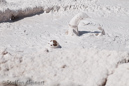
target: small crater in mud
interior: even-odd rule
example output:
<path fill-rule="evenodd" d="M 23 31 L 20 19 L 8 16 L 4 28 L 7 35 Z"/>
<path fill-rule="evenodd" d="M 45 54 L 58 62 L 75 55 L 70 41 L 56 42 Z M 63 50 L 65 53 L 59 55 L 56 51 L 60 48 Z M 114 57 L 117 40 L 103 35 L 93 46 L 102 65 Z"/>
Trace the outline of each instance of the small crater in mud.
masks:
<path fill-rule="evenodd" d="M 47 49 L 43 50 L 48 53 L 50 51 Z"/>
<path fill-rule="evenodd" d="M 26 31 L 27 30 L 24 30 L 24 34 Z"/>
<path fill-rule="evenodd" d="M 7 68 L 6 71 L 9 71 L 9 68 Z"/>
<path fill-rule="evenodd" d="M 63 65 L 62 68 L 66 68 L 67 66 L 68 65 Z"/>
<path fill-rule="evenodd" d="M 21 64 L 23 60 L 21 59 L 19 61 Z"/>

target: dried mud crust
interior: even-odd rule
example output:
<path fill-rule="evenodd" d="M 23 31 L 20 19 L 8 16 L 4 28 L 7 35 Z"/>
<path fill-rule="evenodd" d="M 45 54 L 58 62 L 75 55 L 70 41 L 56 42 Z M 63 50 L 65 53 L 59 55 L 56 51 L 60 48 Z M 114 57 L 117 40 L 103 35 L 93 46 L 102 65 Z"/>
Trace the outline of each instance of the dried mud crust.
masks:
<path fill-rule="evenodd" d="M 121 65 L 124 64 L 128 63 L 129 58 L 129 54 L 127 52 L 123 52 L 109 51 L 105 50 L 101 51 L 93 49 L 88 49 L 90 50 L 84 49 L 75 49 L 73 50 L 64 50 L 56 51 L 56 50 L 50 53 L 47 53 L 41 52 L 33 54 L 21 56 L 11 52 L 10 53 L 7 49 L 6 51 L 9 54 L 4 55 L 3 58 L 0 58 L 0 76 L 9 77 L 7 76 L 16 77 L 28 77 L 32 79 L 33 80 L 37 77 L 38 80 L 43 79 L 45 82 L 44 86 L 49 86 L 48 84 L 52 83 L 52 81 L 58 82 L 56 83 L 61 85 L 59 86 L 64 86 L 62 82 L 60 81 L 64 81 L 64 78 L 68 80 L 65 84 L 70 84 L 71 77 L 73 79 L 75 79 L 71 82 L 76 84 L 71 86 L 83 86 L 89 84 L 87 85 L 93 86 L 91 85 L 100 86 L 105 86 L 108 81 L 108 78 L 109 76 L 114 74 L 116 68 Z M 51 82 L 48 83 L 49 79 Z M 5 52 L 5 51 L 4 49 L 3 52 Z M 35 72 L 36 74 L 36 75 L 34 74 Z M 94 82 L 91 81 L 95 80 L 94 81 Z M 78 83 L 78 84 L 76 83 L 77 81 Z M 57 86 L 59 85 L 54 85 Z M 37 67 L 38 65 L 38 69 Z"/>
<path fill-rule="evenodd" d="M 126 15 L 128 15 L 127 9 L 122 8 L 118 6 L 111 8 L 113 7 L 107 6 L 99 6 L 96 4 L 97 0 L 89 0 L 85 1 L 81 0 L 84 2 L 83 4 L 80 2 L 76 0 L 75 1 L 71 0 L 71 1 L 66 3 L 65 1 L 64 4 L 60 3 L 60 1 L 55 2 L 55 3 L 51 1 L 50 2 L 49 1 L 44 3 L 40 2 L 41 1 L 37 2 L 40 5 L 34 5 L 34 3 L 28 3 L 31 4 L 33 5 L 31 6 L 32 5 L 28 6 L 30 5 L 25 6 L 25 7 L 23 6 L 25 5 L 21 6 L 19 6 L 25 3 L 21 3 L 20 5 L 20 2 L 14 3 L 10 3 L 4 0 L 1 0 L 0 3 L 1 6 L 0 11 L 0 22 L 10 21 L 13 16 L 15 17 L 15 21 L 16 20 L 19 18 L 21 18 L 34 15 L 37 14 L 43 13 L 46 12 L 44 13 L 55 12 L 62 11 L 73 10 L 77 9 L 80 10 L 84 10 L 88 12 L 89 11 L 95 12 L 98 11 L 102 11 L 102 14 L 100 15 L 104 16 L 105 12 L 108 13 L 113 12 L 117 14 L 118 12 L 122 12 Z M 50 5 L 46 5 L 45 3 L 49 3 L 48 2 L 50 3 Z M 20 8 L 23 7 L 25 8 Z M 34 0 L 33 2 L 35 2 Z M 27 3 L 29 2 L 25 2 Z"/>

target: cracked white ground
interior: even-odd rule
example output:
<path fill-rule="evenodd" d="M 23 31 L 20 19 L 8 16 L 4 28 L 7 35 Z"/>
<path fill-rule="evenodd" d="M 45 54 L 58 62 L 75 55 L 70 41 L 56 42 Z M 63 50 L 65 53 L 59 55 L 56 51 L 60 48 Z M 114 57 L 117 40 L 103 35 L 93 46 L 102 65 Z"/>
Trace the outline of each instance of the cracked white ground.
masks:
<path fill-rule="evenodd" d="M 77 1 L 79 0 L 65 0 L 68 2 L 62 1 L 56 1 L 49 0 L 51 1 L 50 5 L 53 3 L 58 5 L 60 3 L 66 5 L 73 5 L 73 7 L 65 9 L 61 8 L 57 11 L 52 9 L 49 13 L 44 13 L 24 18 L 15 22 L 4 22 L 0 23 L 0 83 L 9 79 L 11 81 L 19 79 L 19 78 L 25 81 L 28 77 L 33 81 L 44 81 L 44 84 L 40 86 L 129 86 L 129 26 L 129 1 L 127 0 L 83 0 Z M 79 30 L 81 35 L 77 37 L 75 36 L 69 36 L 64 33 L 68 30 L 68 22 L 72 19 L 74 15 L 82 11 L 91 17 L 87 19 L 80 22 L 79 26 Z M 12 3 L 18 3 L 18 4 L 22 3 L 22 6 L 29 7 L 29 6 L 33 8 L 34 5 L 38 6 L 38 2 L 40 3 L 41 0 L 34 0 L 34 2 L 30 0 L 24 0 L 20 2 L 20 0 L 13 0 L 12 1 L 7 0 L 7 2 Z M 62 48 L 54 49 L 49 52 L 45 52 L 45 47 L 50 40 L 57 40 Z M 98 31 L 97 27 L 100 26 L 104 29 L 106 34 L 103 36 L 97 36 L 94 34 Z M 42 0 L 49 5 L 48 1 Z M 88 3 L 83 6 L 84 1 Z M 39 86 L 36 84 L 32 84 L 35 86 Z M 32 86 L 31 84 L 26 86 Z M 33 3 L 31 6 L 30 3 Z M 17 7 L 20 8 L 20 5 Z"/>

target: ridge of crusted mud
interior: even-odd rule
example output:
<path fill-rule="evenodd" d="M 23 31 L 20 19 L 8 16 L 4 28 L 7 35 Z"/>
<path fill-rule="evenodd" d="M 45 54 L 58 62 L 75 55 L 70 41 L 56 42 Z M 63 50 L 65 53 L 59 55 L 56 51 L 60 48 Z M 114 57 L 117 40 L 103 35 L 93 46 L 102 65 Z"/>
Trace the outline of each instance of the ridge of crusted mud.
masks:
<path fill-rule="evenodd" d="M 34 4 L 30 3 L 28 4 L 24 3 L 20 4 L 20 2 L 14 3 L 7 2 L 4 0 L 0 0 L 0 6 L 1 4 L 0 13 L 0 22 L 10 21 L 12 16 L 15 16 L 17 21 L 17 18 L 21 18 L 34 15 L 36 14 L 45 13 L 43 12 L 48 13 L 52 11 L 53 12 L 64 11 L 71 10 L 72 12 L 72 8 L 74 11 L 74 9 L 87 11 L 87 12 L 89 11 L 94 12 L 100 10 L 98 11 L 102 10 L 101 11 L 109 13 L 112 12 L 116 13 L 121 11 L 122 12 L 125 14 L 127 14 L 127 10 L 126 12 L 127 9 L 122 8 L 119 6 L 113 6 L 115 7 L 110 6 L 106 5 L 108 6 L 101 6 L 96 4 L 96 0 L 84 1 L 84 3 L 79 2 L 75 0 L 74 2 L 70 2 L 66 3 L 65 1 L 64 3 L 62 2 L 57 1 L 59 2 L 54 1 L 56 2 L 50 2 L 50 4 L 45 4 L 46 2 L 43 4 L 40 2 L 35 3 L 37 4 L 32 3 Z"/>

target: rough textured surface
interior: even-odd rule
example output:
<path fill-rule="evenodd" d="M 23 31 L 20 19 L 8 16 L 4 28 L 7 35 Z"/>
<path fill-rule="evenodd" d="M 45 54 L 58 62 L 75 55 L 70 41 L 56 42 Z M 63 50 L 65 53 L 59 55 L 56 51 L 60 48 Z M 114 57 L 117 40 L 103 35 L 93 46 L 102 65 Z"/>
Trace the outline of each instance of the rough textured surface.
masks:
<path fill-rule="evenodd" d="M 63 86 L 63 82 L 65 84 L 71 84 L 69 83 L 76 84 L 78 86 L 102 86 L 105 81 L 110 74 L 114 73 L 115 68 L 120 65 L 120 64 L 125 63 L 129 60 L 129 56 L 127 52 L 121 52 L 102 50 L 102 51 L 94 49 L 75 49 L 65 50 L 57 49 L 52 52 L 47 53 L 43 51 L 38 51 L 40 52 L 29 54 L 31 55 L 25 54 L 22 56 L 19 54 L 13 54 L 13 53 L 8 51 L 8 54 L 4 55 L 3 58 L 0 58 L 0 66 L 1 70 L 0 72 L 0 76 L 17 77 L 29 77 L 33 80 L 41 80 L 45 81 L 44 86 L 48 86 L 52 84 L 57 84 L 53 86 L 58 86 L 58 84 L 61 84 L 61 86 Z M 65 64 L 65 68 L 64 66 Z"/>
<path fill-rule="evenodd" d="M 33 15 L 37 13 L 47 12 L 47 13 L 51 11 L 56 12 L 60 10 L 60 11 L 64 11 L 72 9 L 84 10 L 88 11 L 90 10 L 92 12 L 96 12 L 100 10 L 104 12 L 99 12 L 102 16 L 106 16 L 103 14 L 106 12 L 110 13 L 114 11 L 115 13 L 120 12 L 127 15 L 129 14 L 128 7 L 129 2 L 126 0 L 123 1 L 119 0 L 110 1 L 94 0 L 46 0 L 48 1 L 44 0 L 21 0 L 23 1 L 19 0 L 1 0 L 0 2 L 1 6 L 0 11 L 0 22 L 7 21 L 9 21 L 10 17 L 13 15 L 20 17 L 24 17 Z M 117 2 L 119 4 L 114 4 Z M 105 4 L 106 2 L 106 6 Z"/>
<path fill-rule="evenodd" d="M 128 25 L 129 19 L 128 15 L 129 13 L 129 0 L 64 0 L 17 0 L 0 0 L 0 22 L 1 20 L 0 27 L 0 78 L 0 85 L 5 80 L 9 79 L 10 81 L 15 80 L 19 80 L 20 77 L 25 83 L 27 77 L 33 81 L 43 82 L 43 85 L 39 86 L 128 86 L 128 82 L 129 74 L 128 76 L 129 48 L 129 23 Z M 65 34 L 66 30 L 68 30 L 68 24 L 70 21 L 78 12 L 85 12 L 90 18 L 80 21 L 78 28 L 80 36 L 76 37 L 72 37 Z M 51 49 L 49 52 L 45 48 L 47 44 L 51 40 L 56 40 L 60 44 L 62 48 Z M 103 32 L 104 36 L 96 36 L 101 32 Z M 43 14 L 36 14 L 37 12 L 44 12 Z M 24 16 L 34 15 L 33 14 L 37 15 L 34 16 L 26 17 Z M 3 22 L 2 21 L 8 20 L 11 22 Z M 25 17 L 25 18 L 21 19 L 21 17 Z M 38 86 L 34 84 L 33 84 L 33 86 Z M 32 86 L 31 84 L 26 86 Z M 11 18 L 12 21 L 9 20 Z"/>
<path fill-rule="evenodd" d="M 129 72 L 129 63 L 127 64 L 123 64 L 119 66 L 117 67 L 119 68 L 116 68 L 113 74 L 112 74 L 108 77 L 106 86 L 115 86 L 113 85 L 122 86 L 129 86 L 129 81 L 128 83 L 129 79 L 129 76 L 128 78 Z"/>

